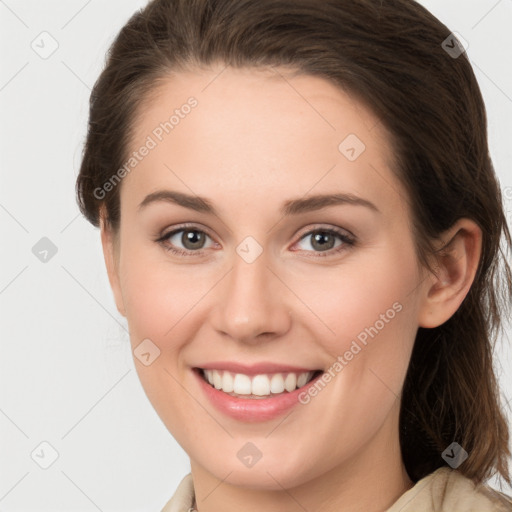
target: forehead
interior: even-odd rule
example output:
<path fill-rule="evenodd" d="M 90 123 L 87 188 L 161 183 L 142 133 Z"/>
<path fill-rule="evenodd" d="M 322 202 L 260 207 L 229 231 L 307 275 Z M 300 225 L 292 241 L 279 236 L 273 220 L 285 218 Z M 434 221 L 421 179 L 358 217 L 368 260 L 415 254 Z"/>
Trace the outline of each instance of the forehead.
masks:
<path fill-rule="evenodd" d="M 390 137 L 376 116 L 351 96 L 325 79 L 308 75 L 294 75 L 281 67 L 263 70 L 249 68 L 237 69 L 220 67 L 210 69 L 177 73 L 160 82 L 155 90 L 141 106 L 134 124 L 129 153 L 136 152 L 144 146 L 150 147 L 124 179 L 122 201 L 141 201 L 144 195 L 164 187 L 210 196 L 214 193 L 222 200 L 229 200 L 230 196 L 246 195 L 260 205 L 281 197 L 286 189 L 290 196 L 305 195 L 310 189 L 319 194 L 337 189 L 347 192 L 382 196 L 383 187 L 389 189 L 388 200 L 394 200 L 400 186 L 392 172 L 393 156 Z"/>

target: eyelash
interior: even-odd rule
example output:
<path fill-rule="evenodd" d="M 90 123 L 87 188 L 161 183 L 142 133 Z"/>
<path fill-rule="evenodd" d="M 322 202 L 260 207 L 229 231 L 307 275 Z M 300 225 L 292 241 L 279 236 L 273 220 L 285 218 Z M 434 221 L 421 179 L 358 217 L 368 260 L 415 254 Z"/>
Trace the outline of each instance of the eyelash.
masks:
<path fill-rule="evenodd" d="M 314 252 L 315 256 L 312 257 L 328 257 L 339 253 L 342 251 L 352 247 L 356 244 L 356 238 L 347 234 L 336 228 L 316 228 L 305 233 L 300 237 L 299 241 L 316 233 L 322 233 L 337 236 L 343 243 L 336 248 L 333 248 L 326 251 L 305 251 L 308 252 Z M 172 246 L 167 245 L 168 240 L 174 235 L 183 231 L 188 231 L 202 233 L 211 238 L 206 232 L 191 225 L 183 225 L 157 238 L 156 242 L 162 245 L 164 249 L 176 255 L 188 257 L 191 256 L 202 256 L 205 250 L 201 249 L 195 251 L 178 249 Z"/>

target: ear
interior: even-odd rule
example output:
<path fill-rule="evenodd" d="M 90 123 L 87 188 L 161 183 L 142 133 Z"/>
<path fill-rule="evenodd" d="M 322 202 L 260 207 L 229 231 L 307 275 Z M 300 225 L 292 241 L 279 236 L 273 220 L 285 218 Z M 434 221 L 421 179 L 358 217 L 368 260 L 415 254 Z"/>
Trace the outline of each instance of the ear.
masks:
<path fill-rule="evenodd" d="M 419 312 L 418 322 L 420 327 L 431 328 L 439 326 L 448 320 L 457 310 L 469 291 L 475 277 L 481 253 L 482 237 L 482 232 L 480 228 L 473 220 L 463 218 L 458 220 L 456 224 L 442 235 L 436 263 L 437 270 L 435 274 L 431 273 L 425 283 L 425 294 Z"/>
<path fill-rule="evenodd" d="M 117 309 L 122 316 L 126 316 L 125 312 L 124 303 L 121 290 L 119 275 L 119 249 L 118 244 L 108 222 L 106 220 L 106 213 L 104 208 L 100 208 L 100 218 L 101 240 L 104 258 L 107 271 L 108 277 L 113 294 Z"/>

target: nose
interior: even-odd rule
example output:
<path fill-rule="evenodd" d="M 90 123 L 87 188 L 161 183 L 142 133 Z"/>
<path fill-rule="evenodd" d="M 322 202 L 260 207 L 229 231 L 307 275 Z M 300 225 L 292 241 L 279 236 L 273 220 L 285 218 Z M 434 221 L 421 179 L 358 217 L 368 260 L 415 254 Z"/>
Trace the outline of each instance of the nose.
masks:
<path fill-rule="evenodd" d="M 291 328 L 291 305 L 286 302 L 291 299 L 286 287 L 270 268 L 264 253 L 251 263 L 247 262 L 235 253 L 231 270 L 219 284 L 214 305 L 211 311 L 211 321 L 215 330 L 223 335 L 243 343 L 250 344 L 260 343 L 264 340 L 270 340 L 283 335 Z"/>

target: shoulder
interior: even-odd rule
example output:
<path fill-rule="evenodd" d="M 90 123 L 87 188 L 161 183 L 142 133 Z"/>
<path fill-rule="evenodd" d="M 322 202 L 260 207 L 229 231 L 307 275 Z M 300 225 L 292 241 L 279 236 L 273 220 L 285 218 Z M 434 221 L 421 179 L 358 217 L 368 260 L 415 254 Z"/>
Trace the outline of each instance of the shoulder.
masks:
<path fill-rule="evenodd" d="M 485 484 L 475 485 L 473 481 L 458 471 L 443 466 L 419 481 L 403 495 L 399 499 L 387 512 L 508 512 L 512 512 L 512 499 L 506 495 Z"/>
<path fill-rule="evenodd" d="M 417 482 L 414 486 L 401 496 L 387 512 L 512 512 L 512 498 L 496 490 L 485 484 L 476 485 L 458 471 L 444 467 L 439 469 Z M 180 482 L 173 496 L 166 504 L 161 512 L 188 512 L 194 501 L 194 492 L 192 476 L 190 472 Z"/>
<path fill-rule="evenodd" d="M 483 495 L 488 497 L 488 499 L 494 503 L 501 505 L 503 509 L 509 512 L 512 512 L 512 497 L 507 495 L 492 488 L 486 485 L 480 487 L 480 491 Z M 501 510 L 499 507 L 497 510 Z"/>
<path fill-rule="evenodd" d="M 192 476 L 189 472 L 179 483 L 172 497 L 165 505 L 160 512 L 188 512 L 192 506 L 194 499 L 194 490 Z"/>

